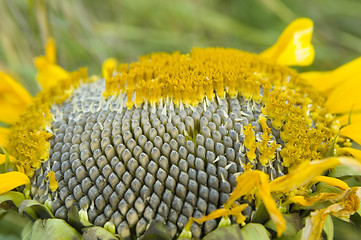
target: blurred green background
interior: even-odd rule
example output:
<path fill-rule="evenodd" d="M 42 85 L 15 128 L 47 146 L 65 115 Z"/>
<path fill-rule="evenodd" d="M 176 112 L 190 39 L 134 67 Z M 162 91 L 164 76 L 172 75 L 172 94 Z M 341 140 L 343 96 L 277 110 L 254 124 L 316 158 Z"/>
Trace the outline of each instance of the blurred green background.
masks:
<path fill-rule="evenodd" d="M 88 65 L 90 73 L 100 73 L 101 62 L 108 57 L 114 57 L 123 62 L 135 61 L 138 56 L 157 51 L 176 51 L 189 52 L 193 46 L 205 47 L 210 46 L 233 47 L 258 53 L 273 44 L 283 29 L 294 19 L 300 17 L 310 17 L 315 23 L 313 42 L 316 50 L 315 64 L 302 70 L 327 70 L 332 69 L 361 55 L 361 1 L 357 0 L 222 0 L 121 0 L 117 1 L 55 0 L 0 0 L 0 70 L 12 73 L 34 96 L 39 89 L 35 81 L 36 70 L 33 64 L 33 57 L 43 54 L 43 47 L 47 37 L 53 36 L 57 43 L 58 63 L 69 71 Z M 26 222 L 14 219 L 14 215 L 8 215 L 0 220 L 0 239 L 20 239 L 17 230 Z M 360 239 L 359 224 L 338 222 L 335 230 L 337 239 Z"/>

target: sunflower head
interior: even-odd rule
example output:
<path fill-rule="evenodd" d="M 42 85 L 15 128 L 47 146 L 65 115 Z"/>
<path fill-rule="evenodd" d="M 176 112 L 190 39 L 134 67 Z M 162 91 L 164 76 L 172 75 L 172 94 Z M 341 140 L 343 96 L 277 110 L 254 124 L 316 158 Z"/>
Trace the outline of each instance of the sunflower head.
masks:
<path fill-rule="evenodd" d="M 348 157 L 323 158 L 360 153 L 350 146 L 350 137 L 356 141 L 352 132 L 355 124 L 342 128 L 338 117 L 330 107 L 328 95 L 319 91 L 307 82 L 305 77 L 284 65 L 308 65 L 313 61 L 314 51 L 310 43 L 313 25 L 309 19 L 298 19 L 287 28 L 275 45 L 258 55 L 227 48 L 194 48 L 189 54 L 173 53 L 155 53 L 141 57 L 136 63 L 120 64 L 113 58 L 103 63 L 103 78 L 88 77 L 84 68 L 70 74 L 56 64 L 55 44 L 51 40 L 46 48 L 46 55 L 37 58 L 35 62 L 39 71 L 38 78 L 44 89 L 36 96 L 3 138 L 7 150 L 3 162 L 10 166 L 9 172 L 1 174 L 3 180 L 16 179 L 11 183 L 2 183 L 0 194 L 26 183 L 26 195 L 32 199 L 19 204 L 19 209 L 25 209 L 31 204 L 45 206 L 47 218 L 64 219 L 87 239 L 93 232 L 95 226 L 101 227 L 100 233 L 129 239 L 166 233 L 167 238 L 200 237 L 230 231 L 240 237 L 256 226 L 279 237 L 291 227 L 285 220 L 290 214 L 299 219 L 317 204 L 323 203 L 323 208 L 310 214 L 302 233 L 305 238 L 319 237 L 327 215 L 347 217 L 357 211 L 359 200 L 356 194 L 358 189 L 340 180 L 324 175 L 326 171 L 341 164 L 361 170 L 361 163 Z M 313 187 L 320 182 L 333 186 L 338 190 L 332 193 Z M 295 229 L 300 232 L 303 227 L 301 223 Z M 266 228 L 254 223 L 267 223 Z"/>

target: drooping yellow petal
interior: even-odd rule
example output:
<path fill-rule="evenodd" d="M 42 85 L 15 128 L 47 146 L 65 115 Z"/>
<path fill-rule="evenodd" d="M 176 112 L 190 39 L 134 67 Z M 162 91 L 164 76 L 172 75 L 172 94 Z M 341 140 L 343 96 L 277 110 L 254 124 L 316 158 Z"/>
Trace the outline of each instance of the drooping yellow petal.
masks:
<path fill-rule="evenodd" d="M 345 114 L 337 118 L 337 119 L 340 123 L 341 126 L 344 126 L 349 124 L 349 119 L 351 124 L 359 122 L 361 122 L 361 113 L 352 113 L 351 116 L 349 114 Z"/>
<path fill-rule="evenodd" d="M 34 63 L 38 71 L 38 73 L 36 77 L 38 82 L 40 83 L 43 89 L 46 89 L 56 85 L 59 81 L 67 78 L 71 75 L 68 72 L 56 64 L 56 50 L 55 41 L 51 38 L 49 38 L 47 44 L 45 47 L 45 56 L 39 56 L 34 59 Z"/>
<path fill-rule="evenodd" d="M 20 114 L 24 112 L 27 106 L 31 103 L 32 99 L 31 95 L 18 83 L 11 77 L 7 73 L 0 72 L 0 121 L 10 124 L 16 122 Z"/>
<path fill-rule="evenodd" d="M 108 58 L 103 62 L 102 69 L 102 74 L 105 79 L 109 79 L 107 78 L 112 77 L 112 74 L 115 69 L 117 64 L 117 60 L 113 58 Z"/>
<path fill-rule="evenodd" d="M 11 171 L 13 172 L 9 172 L 1 174 L 0 175 L 0 194 L 2 194 L 11 190 L 17 187 L 22 185 L 27 184 L 30 182 L 29 178 L 23 173 L 15 171 Z"/>
<path fill-rule="evenodd" d="M 302 240 L 312 240 L 321 239 L 321 235 L 323 226 L 327 217 L 330 213 L 330 209 L 326 208 L 326 209 L 317 210 L 311 213 L 310 217 L 306 219 L 306 223 L 302 233 Z M 339 204 L 335 204 L 337 205 L 332 205 L 332 208 L 336 210 L 341 209 L 341 205 Z"/>
<path fill-rule="evenodd" d="M 270 187 L 271 191 L 278 192 L 276 191 L 283 192 L 287 192 L 292 191 L 296 189 L 301 186 L 307 185 L 317 176 L 319 176 L 326 170 L 342 164 L 343 165 L 350 166 L 357 169 L 361 170 L 361 164 L 357 161 L 351 158 L 343 157 L 332 157 L 334 158 L 329 158 L 322 160 L 317 160 L 300 164 L 296 169 L 292 169 L 287 175 L 279 177 L 274 180 L 270 183 Z"/>
<path fill-rule="evenodd" d="M 311 19 L 305 18 L 300 18 L 295 20 L 290 24 L 287 27 L 283 32 L 275 44 L 260 54 L 262 56 L 283 65 L 294 66 L 307 66 L 313 63 L 315 53 L 311 42 L 313 30 L 313 23 Z"/>
<path fill-rule="evenodd" d="M 286 230 L 286 223 L 273 198 L 271 194 L 269 183 L 269 177 L 268 175 L 263 173 L 264 172 L 260 172 L 259 177 L 260 182 L 259 183 L 257 187 L 258 187 L 258 193 L 261 197 L 266 208 L 272 220 L 275 224 L 277 228 L 277 237 L 281 237 L 282 233 Z"/>
<path fill-rule="evenodd" d="M 349 153 L 360 161 L 361 161 L 361 150 L 360 150 L 353 148 L 349 147 L 345 147 L 341 149 Z"/>
<path fill-rule="evenodd" d="M 360 76 L 361 70 L 361 57 L 343 65 L 332 71 L 326 72 L 319 72 L 301 73 L 301 77 L 308 80 L 310 84 L 316 88 L 317 90 L 327 94 L 330 93 L 331 90 L 336 88 L 338 84 L 342 83 L 346 83 L 349 79 L 354 78 Z"/>
<path fill-rule="evenodd" d="M 348 189 L 349 187 L 345 182 L 339 179 L 331 177 L 323 176 L 317 176 L 312 179 L 312 182 L 320 182 L 327 183 L 329 185 L 337 187 L 341 189 Z"/>
<path fill-rule="evenodd" d="M 8 144 L 8 136 L 10 132 L 10 129 L 8 128 L 0 127 L 0 146 L 2 146 L 6 148 Z"/>
<path fill-rule="evenodd" d="M 322 229 L 326 219 L 328 215 L 332 214 L 337 217 L 348 218 L 354 213 L 358 210 L 360 204 L 360 200 L 357 195 L 358 187 L 354 187 L 347 190 L 342 194 L 344 196 L 336 203 L 331 205 L 326 208 L 318 210 L 312 212 L 310 217 L 306 219 L 306 224 L 303 230 L 302 235 L 302 240 L 315 240 L 321 238 Z"/>
<path fill-rule="evenodd" d="M 277 228 L 277 234 L 279 238 L 285 230 L 286 224 L 284 219 L 281 213 L 278 209 L 276 204 L 271 194 L 269 183 L 269 176 L 261 171 L 255 170 L 253 171 L 247 171 L 237 177 L 237 184 L 226 203 L 224 205 L 225 208 L 229 208 L 237 199 L 244 195 L 250 194 L 253 189 L 257 187 L 258 191 L 257 195 L 258 194 L 261 198 L 271 218 L 275 224 Z"/>
<path fill-rule="evenodd" d="M 360 92 L 361 86 L 360 76 L 353 76 L 341 84 L 336 87 L 329 94 L 326 103 L 326 105 L 331 113 L 343 113 L 347 114 L 351 111 L 357 111 L 361 110 L 361 96 Z"/>
<path fill-rule="evenodd" d="M 340 130 L 340 134 L 341 136 L 345 136 L 349 138 L 350 138 L 356 142 L 356 143 L 361 144 L 361 122 L 358 123 L 352 124 L 351 124 L 344 127 Z"/>

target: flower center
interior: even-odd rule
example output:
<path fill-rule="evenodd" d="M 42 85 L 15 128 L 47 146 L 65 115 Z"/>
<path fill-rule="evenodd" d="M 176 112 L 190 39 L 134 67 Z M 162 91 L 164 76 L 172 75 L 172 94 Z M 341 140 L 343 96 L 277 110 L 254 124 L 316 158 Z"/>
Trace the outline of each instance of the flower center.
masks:
<path fill-rule="evenodd" d="M 106 79 L 91 83 L 83 84 L 69 94 L 59 96 L 60 101 L 44 113 L 43 108 L 35 110 L 40 103 L 34 105 L 33 110 L 28 112 L 29 119 L 36 114 L 51 117 L 51 130 L 54 134 L 49 145 L 45 145 L 49 137 L 45 133 L 44 120 L 35 120 L 36 124 L 21 122 L 14 127 L 14 135 L 23 134 L 22 143 L 15 136 L 12 152 L 30 171 L 37 170 L 32 178 L 32 197 L 41 202 L 50 201 L 56 217 L 67 219 L 67 211 L 73 206 L 86 210 L 90 221 L 96 225 L 102 226 L 110 221 L 114 223 L 118 233 L 125 237 L 133 233 L 138 236 L 142 235 L 151 219 L 157 219 L 167 224 L 173 236 L 181 231 L 190 217 L 200 217 L 219 208 L 225 203 L 236 184 L 236 176 L 243 173 L 246 168 L 260 169 L 274 178 L 286 174 L 289 169 L 304 161 L 319 159 L 326 154 L 338 125 L 323 107 L 323 98 L 308 86 L 302 83 L 297 74 L 290 69 L 272 64 L 255 55 L 232 49 L 208 48 L 193 50 L 190 55 L 177 53 L 169 54 L 154 54 L 141 58 L 138 62 L 107 69 Z M 218 225 L 214 219 L 205 223 L 203 230 L 195 223 L 192 232 L 196 237 L 209 232 Z M 47 178 L 50 172 L 55 172 L 52 176 L 58 183 L 58 188 L 49 185 Z M 43 147 L 34 160 L 32 151 Z M 26 132 L 19 131 L 22 124 L 28 126 Z M 245 215 L 249 216 L 253 208 L 247 208 Z M 32 134 L 41 136 L 36 138 Z"/>

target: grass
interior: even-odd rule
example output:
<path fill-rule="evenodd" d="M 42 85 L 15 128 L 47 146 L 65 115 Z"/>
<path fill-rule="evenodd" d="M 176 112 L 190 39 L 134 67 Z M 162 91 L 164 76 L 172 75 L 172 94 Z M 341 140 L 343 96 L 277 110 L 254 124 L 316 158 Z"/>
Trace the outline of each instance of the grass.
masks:
<path fill-rule="evenodd" d="M 151 0 L 95 1 L 77 0 L 50 1 L 38 0 L 27 1 L 19 0 L 5 0 L 0 2 L 0 42 L 0 69 L 18 74 L 18 80 L 34 95 L 39 89 L 34 79 L 35 71 L 32 60 L 36 56 L 42 54 L 45 39 L 52 35 L 58 44 L 58 62 L 68 70 L 74 70 L 82 66 L 89 66 L 90 73 L 98 73 L 103 60 L 112 56 L 123 62 L 135 61 L 138 56 L 157 51 L 177 51 L 188 52 L 194 46 L 218 46 L 238 48 L 255 52 L 260 52 L 275 42 L 279 34 L 289 22 L 298 17 L 309 17 L 315 21 L 314 43 L 317 55 L 314 66 L 305 69 L 315 69 L 326 70 L 334 68 L 361 55 L 361 29 L 357 24 L 361 21 L 361 17 L 358 10 L 361 9 L 361 2 L 349 0 L 320 0 L 316 1 L 308 0 L 301 1 L 293 0 L 286 1 L 272 0 L 239 1 L 235 0 Z"/>

